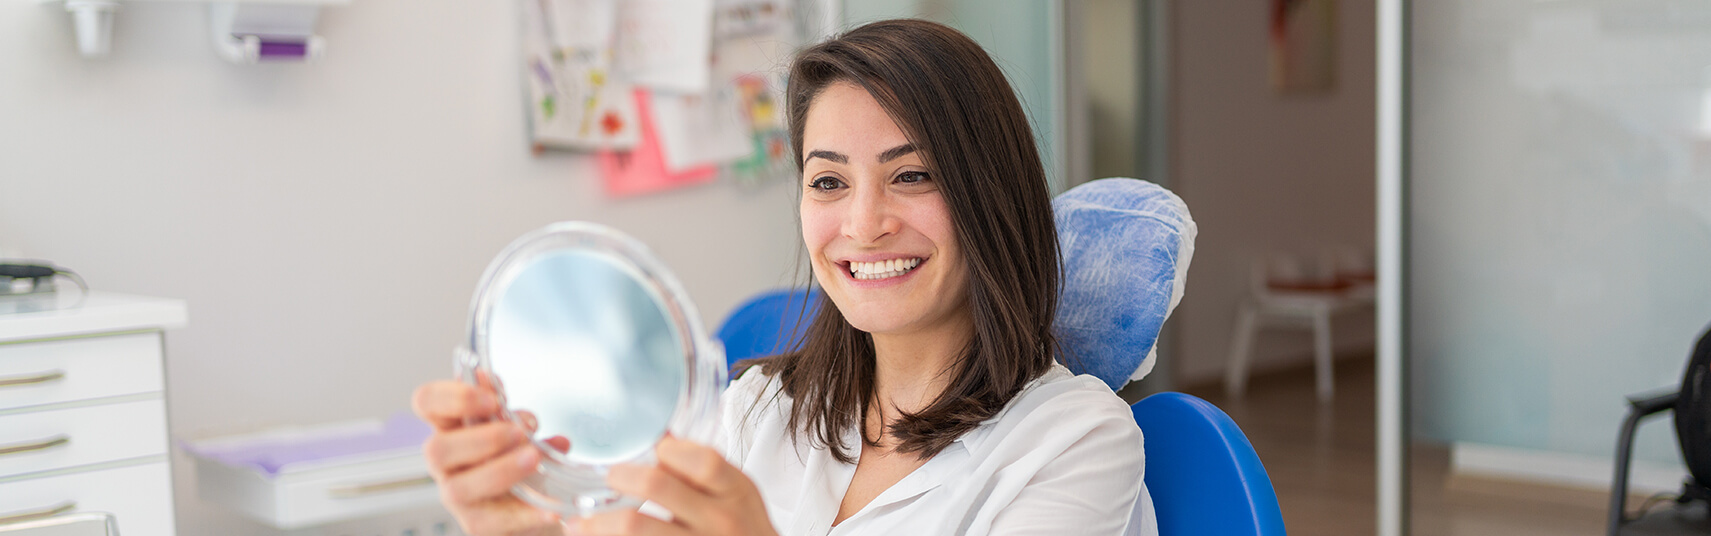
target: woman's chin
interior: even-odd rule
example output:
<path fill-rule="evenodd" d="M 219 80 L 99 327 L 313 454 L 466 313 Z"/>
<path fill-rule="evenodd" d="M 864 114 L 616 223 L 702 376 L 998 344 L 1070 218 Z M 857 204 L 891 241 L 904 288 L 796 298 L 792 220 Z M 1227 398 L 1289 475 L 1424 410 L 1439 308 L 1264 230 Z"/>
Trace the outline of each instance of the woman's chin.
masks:
<path fill-rule="evenodd" d="M 880 315 L 849 314 L 845 313 L 845 318 L 848 323 L 857 330 L 870 334 L 881 335 L 901 331 L 907 324 L 894 317 L 875 317 Z"/>

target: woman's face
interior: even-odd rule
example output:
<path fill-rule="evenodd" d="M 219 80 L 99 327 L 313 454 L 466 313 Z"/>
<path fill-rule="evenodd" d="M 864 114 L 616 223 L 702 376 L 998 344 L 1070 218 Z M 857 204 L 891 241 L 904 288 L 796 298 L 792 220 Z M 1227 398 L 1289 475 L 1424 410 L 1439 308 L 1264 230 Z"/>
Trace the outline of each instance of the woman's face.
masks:
<path fill-rule="evenodd" d="M 803 137 L 804 170 L 800 211 L 804 239 L 816 278 L 847 321 L 857 329 L 874 334 L 908 334 L 953 326 L 966 320 L 966 276 L 948 208 L 933 175 L 899 127 L 864 89 L 849 83 L 836 83 L 821 91 L 808 108 Z"/>

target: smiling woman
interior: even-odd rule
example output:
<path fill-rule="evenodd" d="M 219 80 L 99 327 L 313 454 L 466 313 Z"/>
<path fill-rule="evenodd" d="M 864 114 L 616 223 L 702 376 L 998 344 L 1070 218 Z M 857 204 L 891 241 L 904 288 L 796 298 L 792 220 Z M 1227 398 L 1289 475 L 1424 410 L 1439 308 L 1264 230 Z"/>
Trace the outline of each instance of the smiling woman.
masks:
<path fill-rule="evenodd" d="M 802 239 L 825 299 L 800 351 L 738 363 L 745 371 L 722 396 L 721 433 L 710 446 L 668 437 L 659 442 L 656 465 L 614 467 L 607 480 L 613 490 L 647 500 L 670 516 L 613 510 L 565 523 L 573 534 L 823 535 L 828 534 L 1157 534 L 1145 483 L 1142 436 L 1126 404 L 1098 378 L 1073 375 L 1056 362 L 1057 344 L 1051 329 L 1060 289 L 1059 251 L 1044 170 L 1022 108 L 996 63 L 967 36 L 939 24 L 911 19 L 870 23 L 801 52 L 792 64 L 787 92 L 790 134 L 800 169 Z M 417 411 L 442 427 L 424 448 L 449 507 L 472 534 L 558 533 L 553 516 L 530 509 L 506 493 L 539 457 L 508 424 L 458 425 L 495 407 L 489 394 L 454 383 L 435 383 L 418 390 Z"/>
<path fill-rule="evenodd" d="M 1051 330 L 1059 284 L 1058 247 L 1044 171 L 1022 108 L 997 65 L 972 40 L 952 29 L 922 20 L 876 22 L 802 52 L 793 64 L 788 91 L 791 136 L 802 170 L 801 223 L 813 274 L 830 302 L 810 324 L 802 351 L 738 364 L 758 366 L 727 393 L 727 418 L 740 422 L 724 451 L 758 484 L 776 526 L 790 534 L 877 533 L 900 529 L 923 533 L 983 534 L 1076 527 L 1090 534 L 1152 533 L 1150 502 L 1142 485 L 1140 435 L 1122 403 L 1106 388 L 1072 377 L 1054 362 L 1056 342 Z"/>

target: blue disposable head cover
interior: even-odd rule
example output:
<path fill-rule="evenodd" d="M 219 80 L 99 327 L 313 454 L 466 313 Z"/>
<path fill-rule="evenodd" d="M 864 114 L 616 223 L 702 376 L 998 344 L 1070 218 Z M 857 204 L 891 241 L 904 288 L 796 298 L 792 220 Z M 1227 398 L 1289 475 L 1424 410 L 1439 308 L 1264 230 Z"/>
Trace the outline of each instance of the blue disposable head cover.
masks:
<path fill-rule="evenodd" d="M 1115 390 L 1150 373 L 1156 359 L 1156 344 L 1163 323 L 1181 300 L 1197 231 L 1185 203 L 1172 192 L 1150 182 L 1127 178 L 1107 178 L 1084 183 L 1054 198 L 1053 205 L 1063 263 L 1062 287 L 1054 327 L 1060 341 L 1062 362 L 1075 373 L 1097 376 Z"/>

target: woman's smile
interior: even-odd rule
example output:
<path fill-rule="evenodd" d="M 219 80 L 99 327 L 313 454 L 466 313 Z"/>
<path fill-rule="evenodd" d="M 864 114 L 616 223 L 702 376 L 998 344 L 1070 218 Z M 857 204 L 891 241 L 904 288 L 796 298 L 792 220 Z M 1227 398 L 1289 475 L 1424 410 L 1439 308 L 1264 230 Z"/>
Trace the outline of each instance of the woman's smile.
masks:
<path fill-rule="evenodd" d="M 870 284 L 863 286 L 868 287 L 900 283 L 927 259 L 920 257 L 903 256 L 883 258 L 879 260 L 850 260 L 840 261 L 839 265 L 843 266 L 851 279 Z"/>

